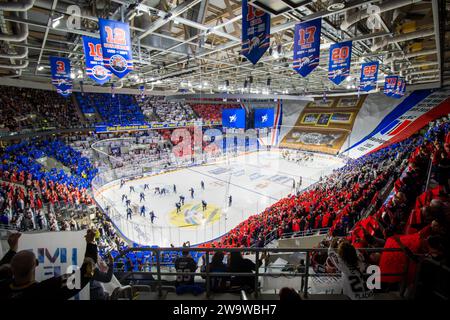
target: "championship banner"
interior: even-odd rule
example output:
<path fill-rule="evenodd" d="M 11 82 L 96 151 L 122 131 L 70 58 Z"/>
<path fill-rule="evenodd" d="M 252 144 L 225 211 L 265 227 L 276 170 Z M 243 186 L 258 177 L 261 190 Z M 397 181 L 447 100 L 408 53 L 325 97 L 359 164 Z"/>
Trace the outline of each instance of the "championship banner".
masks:
<path fill-rule="evenodd" d="M 375 89 L 376 87 L 377 78 L 379 62 L 377 61 L 378 62 L 373 62 L 363 63 L 361 67 L 360 89 L 362 91 L 369 91 Z"/>
<path fill-rule="evenodd" d="M 248 4 L 248 0 L 242 0 L 242 48 L 241 52 L 248 60 L 254 64 L 256 64 L 266 51 L 270 45 L 270 26 L 271 22 L 269 14 Z"/>
<path fill-rule="evenodd" d="M 329 61 L 329 71 L 328 76 L 331 81 L 338 85 L 350 75 L 350 70 L 352 47 L 352 41 L 347 41 L 345 42 L 337 43 L 330 46 Z"/>
<path fill-rule="evenodd" d="M 131 43 L 129 25 L 121 22 L 99 18 L 100 37 L 101 41 L 104 65 L 108 69 L 119 78 L 121 78 L 128 74 L 133 68 Z"/>
<path fill-rule="evenodd" d="M 393 95 L 397 85 L 398 76 L 386 76 L 385 79 L 384 90 L 384 94 L 391 97 Z"/>
<path fill-rule="evenodd" d="M 99 39 L 94 38 L 86 36 L 83 36 L 83 44 L 85 57 L 86 67 L 86 72 L 89 77 L 101 85 L 108 81 L 111 77 L 111 72 L 107 69 L 104 66 L 102 51 L 102 45 Z"/>
<path fill-rule="evenodd" d="M 254 127 L 257 128 L 263 128 L 272 127 L 274 122 L 274 109 L 272 108 L 257 108 L 259 109 L 255 109 L 254 120 Z"/>
<path fill-rule="evenodd" d="M 68 97 L 72 92 L 72 79 L 70 78 L 71 70 L 70 60 L 67 58 L 57 57 L 51 56 L 49 57 L 51 69 L 52 84 L 56 87 L 57 93 L 64 97 Z"/>
<path fill-rule="evenodd" d="M 245 110 L 243 109 L 223 109 L 222 112 L 222 123 L 223 127 L 230 128 L 245 128 L 245 123 L 246 117 Z"/>
<path fill-rule="evenodd" d="M 300 23 L 295 26 L 293 68 L 301 75 L 305 77 L 315 69 L 319 65 L 320 49 L 321 21 L 321 18 L 310 21 Z"/>
<path fill-rule="evenodd" d="M 81 267 L 83 263 L 86 247 L 86 241 L 84 237 L 87 231 L 82 231 L 49 232 L 27 233 L 23 233 L 19 240 L 18 250 L 28 250 L 34 253 L 39 263 L 36 268 L 35 277 L 37 281 L 41 281 L 68 273 Z M 89 284 L 74 297 L 75 300 L 89 300 Z"/>

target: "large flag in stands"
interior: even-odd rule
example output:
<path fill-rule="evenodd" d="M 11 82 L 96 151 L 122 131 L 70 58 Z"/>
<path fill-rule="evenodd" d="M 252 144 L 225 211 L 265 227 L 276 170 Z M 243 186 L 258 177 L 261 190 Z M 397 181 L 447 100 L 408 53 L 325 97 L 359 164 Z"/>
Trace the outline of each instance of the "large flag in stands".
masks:
<path fill-rule="evenodd" d="M 361 91 L 369 91 L 375 89 L 376 87 L 378 71 L 379 62 L 378 61 L 374 62 L 363 63 L 361 67 L 360 88 Z"/>
<path fill-rule="evenodd" d="M 256 64 L 270 46 L 270 14 L 267 13 L 248 4 L 248 0 L 242 0 L 242 48 L 241 53 L 250 61 L 254 64 Z"/>
<path fill-rule="evenodd" d="M 49 57 L 51 70 L 52 83 L 56 88 L 58 94 L 62 95 L 64 97 L 68 97 L 72 92 L 72 80 L 70 76 L 71 72 L 71 67 L 69 58 L 65 58 L 59 57 L 51 56 Z"/>
<path fill-rule="evenodd" d="M 104 66 L 102 51 L 102 45 L 100 39 L 98 39 L 86 36 L 83 36 L 83 44 L 85 57 L 86 67 L 86 72 L 89 77 L 101 85 L 108 81 L 111 77 L 111 72 L 107 69 Z"/>
<path fill-rule="evenodd" d="M 101 41 L 104 66 L 119 78 L 121 78 L 128 74 L 133 68 L 131 43 L 129 25 L 126 23 L 99 18 L 100 37 Z"/>
<path fill-rule="evenodd" d="M 301 75 L 305 77 L 315 69 L 319 65 L 320 49 L 321 21 L 321 18 L 310 21 L 300 23 L 295 26 L 293 68 Z"/>
<path fill-rule="evenodd" d="M 329 59 L 329 71 L 328 76 L 331 81 L 338 85 L 350 75 L 350 68 L 352 48 L 352 41 L 347 41 L 345 42 L 337 43 L 330 46 Z"/>

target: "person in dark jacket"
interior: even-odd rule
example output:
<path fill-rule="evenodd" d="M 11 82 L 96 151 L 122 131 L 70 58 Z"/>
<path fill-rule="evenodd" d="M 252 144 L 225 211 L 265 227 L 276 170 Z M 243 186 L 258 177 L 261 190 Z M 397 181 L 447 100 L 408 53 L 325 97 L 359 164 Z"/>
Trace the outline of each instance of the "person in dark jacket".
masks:
<path fill-rule="evenodd" d="M 80 284 L 79 288 L 70 288 L 70 274 L 66 274 L 39 282 L 35 281 L 35 270 L 38 264 L 36 257 L 32 251 L 24 250 L 17 252 L 18 244 L 21 233 L 13 233 L 8 238 L 8 242 L 10 249 L 0 261 L 0 267 L 10 264 L 10 277 L 4 271 L 0 280 L 0 300 L 7 299 L 29 299 L 40 300 L 44 299 L 61 300 L 66 300 L 78 294 L 90 281 L 94 273 L 95 266 L 89 262 L 88 258 L 95 259 L 97 252 L 97 247 L 94 242 L 95 234 L 94 230 L 88 230 L 85 237 L 86 241 L 86 246 L 85 259 L 80 269 Z"/>
<path fill-rule="evenodd" d="M 230 256 L 229 267 L 229 272 L 238 273 L 251 273 L 256 270 L 256 264 L 250 260 L 242 257 L 241 253 L 236 251 L 237 252 L 231 252 Z M 231 283 L 232 286 L 238 286 L 242 287 L 247 290 L 251 290 L 254 286 L 255 282 L 254 277 L 248 276 L 232 276 Z"/>
<path fill-rule="evenodd" d="M 108 270 L 105 272 L 101 271 L 99 267 L 95 268 L 93 276 L 90 282 L 90 300 L 107 300 L 109 295 L 105 292 L 101 283 L 108 283 L 112 280 L 113 274 L 113 266 L 114 260 L 110 253 L 108 256 L 107 266 Z M 98 260 L 93 262 L 98 265 Z"/>

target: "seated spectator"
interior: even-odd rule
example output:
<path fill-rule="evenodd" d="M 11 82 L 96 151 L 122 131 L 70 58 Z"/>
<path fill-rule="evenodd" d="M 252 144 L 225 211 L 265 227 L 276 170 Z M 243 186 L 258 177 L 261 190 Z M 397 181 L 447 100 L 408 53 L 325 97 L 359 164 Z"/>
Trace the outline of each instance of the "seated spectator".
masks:
<path fill-rule="evenodd" d="M 228 271 L 232 273 L 247 273 L 252 274 L 256 269 L 256 264 L 252 261 L 243 257 L 241 252 L 231 252 Z M 250 276 L 232 276 L 231 281 L 231 285 L 241 287 L 246 291 L 253 291 L 255 286 L 255 281 L 254 277 Z"/>
<path fill-rule="evenodd" d="M 284 301 L 291 302 L 300 301 L 302 300 L 298 292 L 292 288 L 285 287 L 281 289 L 279 293 L 280 301 Z"/>

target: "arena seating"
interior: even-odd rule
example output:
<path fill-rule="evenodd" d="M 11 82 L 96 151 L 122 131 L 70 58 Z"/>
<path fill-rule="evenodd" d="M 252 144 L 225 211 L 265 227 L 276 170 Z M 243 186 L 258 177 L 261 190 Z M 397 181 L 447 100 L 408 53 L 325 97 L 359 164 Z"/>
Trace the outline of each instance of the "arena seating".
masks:
<path fill-rule="evenodd" d="M 151 120 L 163 122 L 184 121 L 195 120 L 197 116 L 189 105 L 185 105 L 179 102 L 165 101 L 164 97 L 152 96 L 145 96 L 143 99 L 137 96 L 137 100 L 143 111 L 149 118 Z"/>
<path fill-rule="evenodd" d="M 194 104 L 190 104 L 191 107 L 197 115 L 205 121 L 216 121 L 221 123 L 222 119 L 222 110 L 225 109 L 231 109 L 240 108 L 242 107 L 238 104 L 213 104 L 201 103 L 198 103 Z"/>
<path fill-rule="evenodd" d="M 115 94 L 113 98 L 111 94 L 97 93 L 84 93 L 84 95 L 78 94 L 76 96 L 78 102 L 81 108 L 88 111 L 97 110 L 103 119 L 103 124 L 108 125 L 137 125 L 145 123 L 145 118 L 133 95 L 119 94 Z"/>
<path fill-rule="evenodd" d="M 11 131 L 16 131 L 28 129 L 40 129 L 52 127 L 61 128 L 67 128 L 80 126 L 80 120 L 70 98 L 63 98 L 54 91 L 50 91 L 6 86 L 0 86 L 0 123 Z"/>

